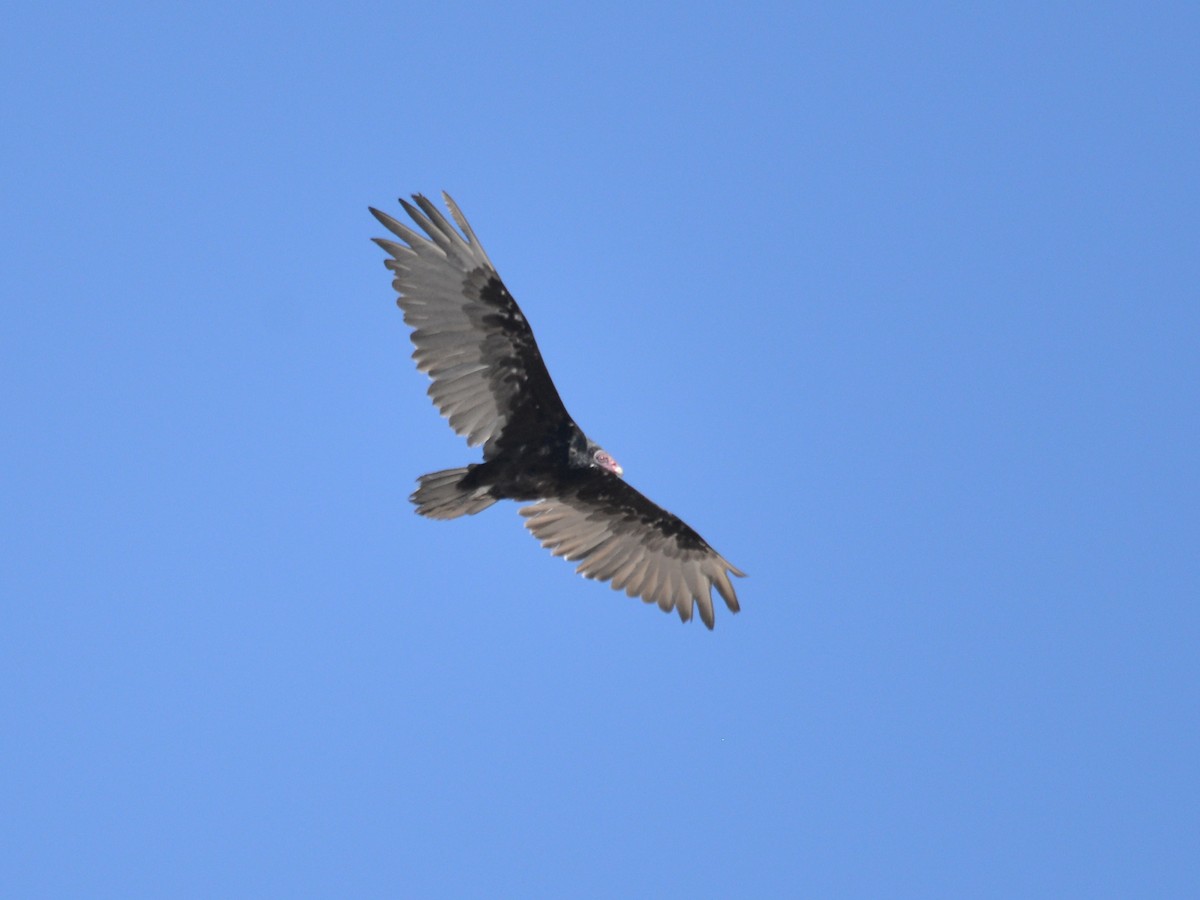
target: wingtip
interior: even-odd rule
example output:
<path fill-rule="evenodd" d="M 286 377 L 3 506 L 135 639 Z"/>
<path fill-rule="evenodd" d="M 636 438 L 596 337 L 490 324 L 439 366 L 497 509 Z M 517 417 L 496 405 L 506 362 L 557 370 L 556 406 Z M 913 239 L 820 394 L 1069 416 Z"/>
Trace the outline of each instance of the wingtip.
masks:
<path fill-rule="evenodd" d="M 688 598 L 688 602 L 678 602 L 673 606 L 681 622 L 686 623 L 693 619 L 694 612 L 698 608 L 700 619 L 708 630 L 713 631 L 715 623 L 715 614 L 711 603 L 706 604 L 702 602 L 692 603 L 692 598 Z M 668 606 L 664 611 L 670 611 Z"/>
<path fill-rule="evenodd" d="M 712 584 L 723 599 L 726 605 L 730 611 L 735 613 L 741 610 L 736 593 L 732 583 L 725 569 L 722 567 L 712 580 Z"/>
<path fill-rule="evenodd" d="M 406 213 L 415 219 L 419 218 L 419 212 L 413 204 L 414 202 L 419 204 L 424 196 L 418 193 L 412 195 L 412 202 L 402 197 L 398 198 L 399 203 Z"/>

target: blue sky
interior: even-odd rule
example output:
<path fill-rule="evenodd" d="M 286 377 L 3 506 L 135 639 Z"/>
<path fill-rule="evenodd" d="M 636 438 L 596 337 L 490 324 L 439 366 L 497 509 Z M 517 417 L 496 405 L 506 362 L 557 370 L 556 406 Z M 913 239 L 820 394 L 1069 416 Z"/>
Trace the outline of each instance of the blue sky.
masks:
<path fill-rule="evenodd" d="M 300 4 L 40 4 L 9 12 L 0 41 L 2 247 L 0 511 L 0 879 L 12 896 L 1144 896 L 1200 894 L 1200 522 L 1200 166 L 1199 14 L 1193 4 L 801 5 Z M 621 461 L 632 484 L 686 519 L 750 577 L 739 583 L 743 610 L 707 633 L 579 577 L 525 534 L 513 503 L 452 524 L 418 519 L 405 500 L 418 474 L 474 460 L 426 399 L 366 207 L 446 189 L 459 201 L 529 319 L 571 414 Z"/>

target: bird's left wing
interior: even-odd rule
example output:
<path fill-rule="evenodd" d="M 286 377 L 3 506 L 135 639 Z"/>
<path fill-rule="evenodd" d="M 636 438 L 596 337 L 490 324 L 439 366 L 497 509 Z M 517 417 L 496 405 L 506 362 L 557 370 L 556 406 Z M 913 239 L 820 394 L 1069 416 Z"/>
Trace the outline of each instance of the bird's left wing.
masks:
<path fill-rule="evenodd" d="M 713 628 L 715 616 L 711 592 L 714 587 L 733 613 L 740 609 L 730 575 L 745 576 L 680 519 L 660 507 L 618 477 L 596 469 L 580 471 L 552 497 L 544 498 L 520 510 L 527 528 L 551 552 L 570 561 L 579 561 L 576 571 L 588 578 L 610 582 L 613 588 L 655 604 L 665 611 L 675 610 L 683 621 L 691 619 L 694 604 L 707 628 Z"/>
<path fill-rule="evenodd" d="M 504 285 L 465 217 L 449 196 L 442 195 L 461 234 L 425 196 L 415 195 L 414 204 L 399 201 L 424 235 L 373 207 L 371 213 L 404 244 L 384 239 L 374 239 L 392 257 L 385 262 L 395 276 L 393 284 L 407 324 L 411 325 L 417 367 L 433 379 L 428 393 L 453 429 L 473 445 L 495 441 L 511 423 L 525 436 L 557 433 L 570 419 L 545 366 L 530 326 Z"/>

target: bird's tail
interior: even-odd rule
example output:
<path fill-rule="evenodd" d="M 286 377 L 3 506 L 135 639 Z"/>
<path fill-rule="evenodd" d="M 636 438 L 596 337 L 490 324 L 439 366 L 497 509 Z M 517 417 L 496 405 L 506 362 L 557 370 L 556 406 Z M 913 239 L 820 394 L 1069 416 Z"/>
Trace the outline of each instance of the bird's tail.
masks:
<path fill-rule="evenodd" d="M 451 519 L 466 515 L 474 515 L 497 502 L 490 494 L 488 487 L 475 484 L 466 486 L 462 483 L 472 467 L 460 467 L 427 474 L 420 476 L 418 489 L 408 498 L 417 506 L 417 514 L 436 519 Z"/>

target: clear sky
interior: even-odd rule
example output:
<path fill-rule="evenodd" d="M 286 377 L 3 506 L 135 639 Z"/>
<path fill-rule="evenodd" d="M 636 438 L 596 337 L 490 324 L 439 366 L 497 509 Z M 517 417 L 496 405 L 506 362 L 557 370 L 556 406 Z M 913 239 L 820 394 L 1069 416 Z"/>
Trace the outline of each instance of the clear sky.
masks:
<path fill-rule="evenodd" d="M 0 38 L 0 342 L 0 881 L 8 897 L 358 897 L 411 895 L 949 897 L 1200 896 L 1200 478 L 1200 9 L 1194 4 L 750 4 L 300 3 L 288 4 L 26 4 L 9 10 Z M 366 206 L 446 189 L 459 201 L 531 323 L 573 417 L 620 460 L 631 483 L 687 520 L 750 578 L 738 583 L 744 609 L 707 632 L 577 576 L 525 533 L 513 503 L 450 524 L 417 518 L 406 499 L 418 474 L 476 460 L 426 398 Z"/>

